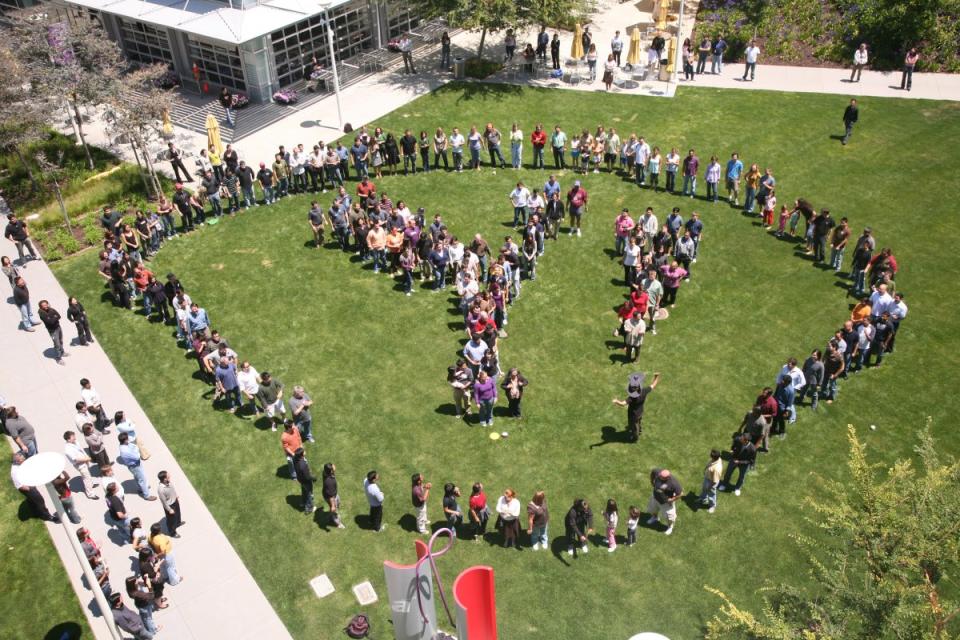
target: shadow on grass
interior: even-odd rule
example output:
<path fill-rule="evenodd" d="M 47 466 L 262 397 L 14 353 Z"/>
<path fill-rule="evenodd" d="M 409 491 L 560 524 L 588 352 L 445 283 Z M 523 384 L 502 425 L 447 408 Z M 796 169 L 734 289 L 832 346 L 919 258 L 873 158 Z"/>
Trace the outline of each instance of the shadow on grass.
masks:
<path fill-rule="evenodd" d="M 413 514 L 406 513 L 401 516 L 397 523 L 398 526 L 404 531 L 411 533 L 418 533 L 416 518 Z"/>
<path fill-rule="evenodd" d="M 435 413 L 442 415 L 451 416 L 456 416 L 456 406 L 452 403 L 447 403 L 439 405 L 435 410 Z"/>
<path fill-rule="evenodd" d="M 553 539 L 550 544 L 550 550 L 556 559 L 560 561 L 565 566 L 569 567 L 571 566 L 567 558 L 576 556 L 564 556 L 567 548 L 567 540 L 565 536 L 558 536 Z"/>
<path fill-rule="evenodd" d="M 285 500 L 288 505 L 293 509 L 299 513 L 303 514 L 303 505 L 300 494 L 292 494 L 286 496 Z"/>
<path fill-rule="evenodd" d="M 283 464 L 277 468 L 275 475 L 279 478 L 287 480 L 294 480 L 290 468 L 288 464 Z"/>
<path fill-rule="evenodd" d="M 693 512 L 697 512 L 704 508 L 697 494 L 693 492 L 687 492 L 682 499 L 683 503 Z"/>
<path fill-rule="evenodd" d="M 631 444 L 633 441 L 628 431 L 624 430 L 619 430 L 615 427 L 611 426 L 604 426 L 601 430 L 601 441 L 596 443 L 591 444 L 588 448 L 592 450 L 594 448 L 611 444 Z"/>
<path fill-rule="evenodd" d="M 437 94 L 449 92 L 460 94 L 456 101 L 458 104 L 478 98 L 494 97 L 499 98 L 507 98 L 513 96 L 519 96 L 524 90 L 521 85 L 480 82 L 452 82 L 435 90 Z"/>
<path fill-rule="evenodd" d="M 82 629 L 76 622 L 62 622 L 54 626 L 43 636 L 43 640 L 79 640 L 82 636 Z"/>

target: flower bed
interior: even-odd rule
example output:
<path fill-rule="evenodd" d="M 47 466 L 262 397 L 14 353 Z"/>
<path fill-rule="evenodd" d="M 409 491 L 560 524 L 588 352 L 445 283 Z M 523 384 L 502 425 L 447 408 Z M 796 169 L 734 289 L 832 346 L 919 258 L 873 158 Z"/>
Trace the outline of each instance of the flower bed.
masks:
<path fill-rule="evenodd" d="M 298 94 L 293 90 L 281 90 L 273 93 L 273 99 L 275 103 L 288 105 L 296 103 L 298 100 Z"/>

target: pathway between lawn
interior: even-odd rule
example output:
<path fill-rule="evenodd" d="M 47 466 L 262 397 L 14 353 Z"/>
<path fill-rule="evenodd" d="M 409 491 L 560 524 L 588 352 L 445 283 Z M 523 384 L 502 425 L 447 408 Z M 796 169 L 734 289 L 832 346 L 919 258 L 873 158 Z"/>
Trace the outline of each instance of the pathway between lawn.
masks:
<path fill-rule="evenodd" d="M 290 639 L 289 633 L 148 418 L 98 342 L 86 347 L 70 345 L 77 335 L 72 324 L 66 320 L 67 295 L 44 261 L 31 261 L 24 273 L 34 306 L 43 298 L 61 313 L 65 344 L 70 355 L 61 367 L 52 357 L 52 342 L 41 324 L 33 333 L 16 329 L 21 318 L 15 305 L 0 304 L 0 347 L 4 364 L 0 369 L 0 393 L 36 428 L 39 450 L 63 452 L 63 431 L 74 430 L 74 405 L 80 398 L 79 379 L 90 378 L 108 412 L 123 410 L 153 455 L 144 463 L 154 493 L 157 485 L 156 476 L 161 469 L 171 472 L 186 524 L 180 530 L 181 538 L 173 540 L 179 570 L 185 581 L 166 590 L 171 607 L 155 614 L 155 622 L 163 627 L 157 638 L 208 640 L 212 638 L 265 639 Z M 74 500 L 83 523 L 100 544 L 114 590 L 122 592 L 124 579 L 132 573 L 132 545 L 121 539 L 107 522 L 102 486 L 95 489 L 101 500 L 87 499 L 81 491 L 74 491 Z M 83 585 L 81 568 L 61 525 L 46 525 L 96 638 L 111 638 L 105 622 L 93 612 L 97 610 L 92 593 Z M 141 518 L 146 528 L 164 518 L 160 501 L 148 502 L 138 496 L 136 484 L 127 469 L 115 464 L 115 475 L 124 487 L 128 512 Z M 29 585 L 6 585 L 12 597 L 30 597 Z M 106 440 L 111 460 L 115 460 L 118 447 L 115 427 Z M 17 256 L 13 243 L 0 238 L 0 255 Z M 79 488 L 77 472 L 68 464 L 67 470 L 74 479 L 70 488 Z M 163 381 L 158 379 L 156 392 L 164 394 Z M 85 306 L 100 304 L 100 300 L 84 300 Z"/>

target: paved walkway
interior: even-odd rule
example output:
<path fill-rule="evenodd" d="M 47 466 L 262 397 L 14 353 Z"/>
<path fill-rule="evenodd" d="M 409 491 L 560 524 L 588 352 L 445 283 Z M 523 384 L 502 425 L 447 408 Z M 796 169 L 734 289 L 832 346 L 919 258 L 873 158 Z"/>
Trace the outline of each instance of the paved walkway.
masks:
<path fill-rule="evenodd" d="M 32 261 L 24 273 L 34 306 L 44 298 L 63 315 L 64 340 L 69 354 L 62 367 L 53 360 L 51 340 L 41 324 L 33 334 L 16 329 L 21 315 L 13 304 L 0 304 L 0 348 L 5 366 L 0 367 L 0 392 L 35 427 L 40 450 L 63 452 L 63 431 L 74 430 L 74 405 L 80 398 L 79 379 L 89 377 L 110 414 L 123 409 L 152 454 L 144 463 L 154 493 L 158 471 L 169 470 L 178 494 L 186 524 L 180 531 L 181 539 L 173 539 L 179 570 L 186 580 L 166 591 L 171 607 L 155 614 L 155 622 L 163 627 L 157 638 L 208 640 L 222 638 L 283 640 L 291 637 L 150 421 L 98 343 L 87 347 L 69 346 L 77 332 L 66 319 L 67 295 L 44 262 Z M 114 590 L 123 591 L 123 580 L 132 573 L 133 548 L 106 523 L 105 499 L 91 500 L 77 491 L 74 500 L 83 524 L 101 546 Z M 81 568 L 61 525 L 46 525 L 96 638 L 110 638 L 106 623 L 92 612 L 97 611 L 92 593 L 83 586 Z M 115 464 L 115 474 L 126 490 L 126 506 L 131 514 L 142 518 L 145 528 L 164 519 L 160 501 L 148 502 L 137 496 L 137 486 L 126 468 Z M 115 428 L 106 438 L 110 459 L 115 460 L 118 447 Z M 17 256 L 13 243 L 0 238 L 0 255 Z M 6 585 L 13 592 L 27 598 L 28 585 Z M 68 463 L 68 473 L 79 476 Z M 102 496 L 103 486 L 95 490 Z"/>

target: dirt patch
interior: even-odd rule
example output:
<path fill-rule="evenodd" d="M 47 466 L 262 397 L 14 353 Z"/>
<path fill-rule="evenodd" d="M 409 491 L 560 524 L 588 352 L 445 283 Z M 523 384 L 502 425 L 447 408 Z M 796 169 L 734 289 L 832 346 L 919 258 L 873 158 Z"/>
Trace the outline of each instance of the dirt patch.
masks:
<path fill-rule="evenodd" d="M 224 263 L 216 263 L 211 265 L 212 270 L 222 271 L 225 267 Z"/>
<path fill-rule="evenodd" d="M 268 259 L 265 259 L 261 261 L 261 265 L 265 268 L 272 268 L 273 266 L 273 261 L 272 261 Z"/>

